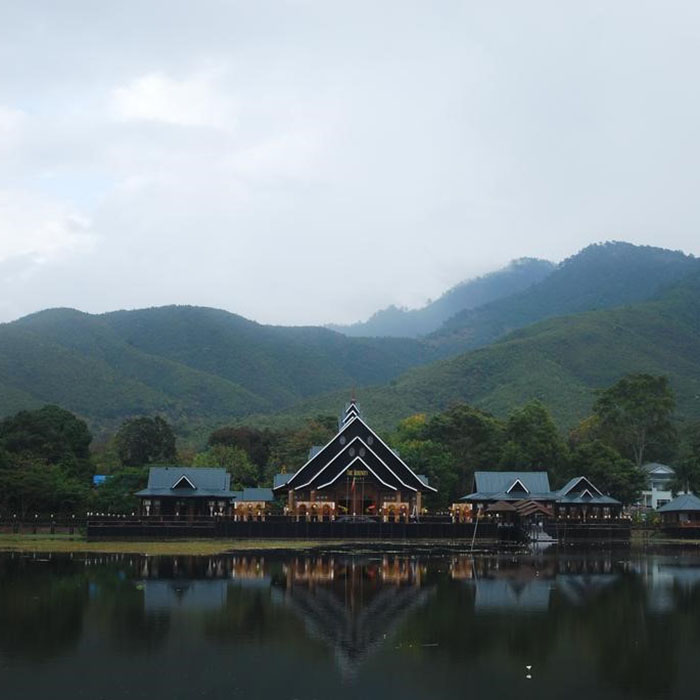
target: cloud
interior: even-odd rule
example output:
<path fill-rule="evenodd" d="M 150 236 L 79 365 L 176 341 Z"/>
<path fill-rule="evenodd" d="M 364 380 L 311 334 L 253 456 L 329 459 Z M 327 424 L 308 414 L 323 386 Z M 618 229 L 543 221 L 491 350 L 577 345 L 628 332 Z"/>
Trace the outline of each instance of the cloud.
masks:
<path fill-rule="evenodd" d="M 6 158 L 8 157 L 10 151 L 19 148 L 23 128 L 26 120 L 26 115 L 22 110 L 0 105 L 0 154 Z"/>
<path fill-rule="evenodd" d="M 427 3 L 229 2 L 202 0 L 198 3 L 128 0 L 94 9 L 91 1 L 13 3 L 3 15 L 2 65 L 23 67 L 0 72 L 0 257 L 15 283 L 3 292 L 14 296 L 16 314 L 57 303 L 92 310 L 177 302 L 220 306 L 265 322 L 298 323 L 357 320 L 388 304 L 417 305 L 463 279 L 527 254 L 561 259 L 595 239 L 622 238 L 700 253 L 697 206 L 700 100 L 693 89 L 700 48 L 691 32 L 700 20 L 700 6 L 671 0 L 663 8 L 630 0 L 570 4 L 553 2 Z"/>
<path fill-rule="evenodd" d="M 78 210 L 60 201 L 53 200 L 33 192 L 18 190 L 0 190 L 0 262 L 16 259 L 30 261 L 34 267 L 64 259 L 68 257 L 89 252 L 95 243 L 95 236 L 91 228 L 90 219 Z M 28 273 L 28 266 L 23 264 L 20 268 L 23 277 Z"/>
<path fill-rule="evenodd" d="M 158 122 L 180 126 L 210 127 L 230 129 L 235 125 L 235 111 L 233 99 L 218 85 L 223 71 L 219 68 L 204 70 L 176 79 L 162 72 L 152 72 L 139 76 L 125 85 L 114 88 L 111 95 L 111 107 L 118 118 L 133 121 Z"/>

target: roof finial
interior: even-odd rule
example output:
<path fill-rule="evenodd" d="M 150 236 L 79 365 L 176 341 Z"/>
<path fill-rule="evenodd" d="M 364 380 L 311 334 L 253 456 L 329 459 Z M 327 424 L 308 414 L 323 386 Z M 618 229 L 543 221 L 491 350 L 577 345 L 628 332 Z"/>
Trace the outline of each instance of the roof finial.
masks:
<path fill-rule="evenodd" d="M 352 387 L 351 396 L 351 403 L 356 403 L 356 393 L 355 386 Z"/>

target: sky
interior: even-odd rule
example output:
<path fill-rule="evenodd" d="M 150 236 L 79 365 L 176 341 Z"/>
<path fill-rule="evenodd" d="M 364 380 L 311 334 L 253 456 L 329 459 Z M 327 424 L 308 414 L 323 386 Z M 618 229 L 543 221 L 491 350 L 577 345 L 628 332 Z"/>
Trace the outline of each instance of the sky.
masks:
<path fill-rule="evenodd" d="M 622 240 L 700 253 L 698 192 L 700 161 L 700 3 L 673 0 L 481 1 L 186 0 L 0 0 L 0 322 L 45 308 L 65 305 L 93 313 L 174 303 L 220 307 L 266 324 L 315 324 L 361 320 L 389 304 L 416 308 L 455 284 L 527 255 L 559 261 L 595 241 Z"/>

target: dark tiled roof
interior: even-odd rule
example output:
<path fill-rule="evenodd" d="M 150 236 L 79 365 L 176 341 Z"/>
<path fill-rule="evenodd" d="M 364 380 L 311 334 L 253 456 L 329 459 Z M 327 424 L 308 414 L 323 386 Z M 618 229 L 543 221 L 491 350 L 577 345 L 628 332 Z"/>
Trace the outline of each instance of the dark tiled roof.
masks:
<path fill-rule="evenodd" d="M 225 469 L 215 468 L 197 468 L 173 466 L 149 468 L 148 487 L 136 493 L 137 496 L 192 498 L 232 498 L 234 493 L 230 491 L 230 476 Z M 172 488 L 184 479 L 193 485 L 180 488 Z"/>
<path fill-rule="evenodd" d="M 485 493 L 490 493 L 507 492 L 516 481 L 520 481 L 530 493 L 543 493 L 550 492 L 550 486 L 547 472 L 539 471 L 541 472 L 489 471 L 477 471 L 474 475 L 475 491 Z"/>
<path fill-rule="evenodd" d="M 397 490 L 408 489 L 414 491 L 435 491 L 438 490 L 423 481 L 359 416 L 350 415 L 354 412 L 348 409 L 348 420 L 343 424 L 339 433 L 285 482 L 279 484 L 275 482 L 274 489 L 298 489 L 302 488 L 321 489 L 328 487 L 338 479 L 343 478 L 351 467 L 369 472 L 389 489 Z"/>
<path fill-rule="evenodd" d="M 151 467 L 149 470 L 148 489 L 171 489 L 184 475 L 197 489 L 210 490 L 228 490 L 230 486 L 230 475 L 222 468 L 198 468 L 174 466 L 167 466 L 163 467 Z"/>
<path fill-rule="evenodd" d="M 481 488 L 459 500 L 473 502 L 500 501 L 511 502 L 524 500 L 542 502 L 553 502 L 564 504 L 620 505 L 619 501 L 609 496 L 602 494 L 588 478 L 580 476 L 572 478 L 561 490 L 550 491 L 546 472 L 475 472 L 475 483 Z M 518 481 L 529 490 L 526 494 L 517 484 Z M 516 488 L 510 488 L 516 483 Z"/>
<path fill-rule="evenodd" d="M 275 499 L 271 488 L 245 488 L 241 491 L 233 491 L 235 500 L 240 501 L 268 502 Z"/>
<path fill-rule="evenodd" d="M 658 509 L 658 512 L 662 513 L 675 512 L 700 511 L 700 498 L 691 493 L 692 494 L 683 494 L 678 496 L 668 503 Z"/>

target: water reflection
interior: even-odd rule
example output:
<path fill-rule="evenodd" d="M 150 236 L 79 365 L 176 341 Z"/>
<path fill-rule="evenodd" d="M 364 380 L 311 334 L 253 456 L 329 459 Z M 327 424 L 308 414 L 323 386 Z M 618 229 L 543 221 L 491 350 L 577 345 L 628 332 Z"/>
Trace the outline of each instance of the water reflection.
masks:
<path fill-rule="evenodd" d="M 296 557 L 283 565 L 284 581 L 284 595 L 282 599 L 304 622 L 308 635 L 325 643 L 331 648 L 337 665 L 342 674 L 347 677 L 354 676 L 364 660 L 390 638 L 406 616 L 424 603 L 434 590 L 434 586 L 421 586 L 427 566 L 412 558 L 383 556 L 380 560 L 360 561 L 350 558 L 328 556 L 314 559 Z"/>
<path fill-rule="evenodd" d="M 262 697 L 436 697 L 470 694 L 558 698 L 565 687 L 572 697 L 690 697 L 697 684 L 696 658 L 700 652 L 700 556 L 676 552 L 651 555 L 610 552 L 557 555 L 557 551 L 526 556 L 430 557 L 401 554 L 354 556 L 343 552 L 309 556 L 146 557 L 121 555 L 92 557 L 0 555 L 0 677 L 4 698 L 52 695 L 56 687 L 88 697 L 219 697 L 238 694 Z"/>
<path fill-rule="evenodd" d="M 497 612 L 546 612 L 559 598 L 575 605 L 582 605 L 598 594 L 606 587 L 615 584 L 620 574 L 614 565 L 612 554 L 599 555 L 592 559 L 581 557 L 573 559 L 545 558 L 534 559 L 486 557 L 475 560 L 465 557 L 454 557 L 450 568 L 451 578 L 469 583 L 474 589 L 474 613 Z"/>

